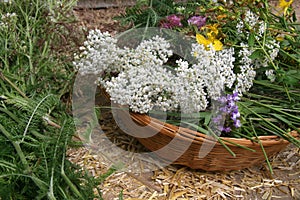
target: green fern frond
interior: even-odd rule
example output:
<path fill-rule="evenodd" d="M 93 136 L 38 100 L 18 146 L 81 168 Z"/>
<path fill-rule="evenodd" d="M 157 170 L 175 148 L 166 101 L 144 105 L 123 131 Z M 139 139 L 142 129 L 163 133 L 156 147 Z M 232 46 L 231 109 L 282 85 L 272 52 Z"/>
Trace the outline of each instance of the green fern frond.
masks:
<path fill-rule="evenodd" d="M 137 27 L 144 27 L 146 26 L 153 27 L 157 26 L 161 19 L 166 16 L 175 12 L 173 5 L 174 2 L 170 0 L 151 0 L 147 1 L 138 1 L 137 4 L 132 7 L 130 7 L 126 8 L 125 13 L 126 14 L 121 14 L 120 16 L 115 18 L 121 22 L 121 25 L 130 25 L 132 24 Z"/>

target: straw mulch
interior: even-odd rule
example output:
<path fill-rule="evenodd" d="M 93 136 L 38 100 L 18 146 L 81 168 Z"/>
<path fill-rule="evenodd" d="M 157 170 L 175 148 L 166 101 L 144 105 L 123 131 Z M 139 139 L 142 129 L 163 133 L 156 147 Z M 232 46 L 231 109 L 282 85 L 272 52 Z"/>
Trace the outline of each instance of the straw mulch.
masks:
<path fill-rule="evenodd" d="M 191 170 L 187 168 L 178 166 L 169 166 L 160 170 L 155 171 L 152 173 L 136 174 L 125 172 L 115 173 L 106 179 L 99 187 L 103 194 L 103 198 L 109 200 L 114 199 L 118 199 L 119 194 L 122 190 L 124 199 L 130 200 L 139 199 L 157 199 L 161 200 L 170 199 L 174 200 L 179 199 L 240 199 L 281 199 L 286 200 L 295 199 L 300 199 L 300 160 L 299 151 L 290 147 L 273 160 L 274 175 L 269 174 L 268 170 L 263 166 L 255 167 L 238 171 L 222 173 L 210 173 L 201 171 Z M 69 149 L 69 159 L 78 164 L 89 171 L 92 175 L 96 177 L 100 176 L 107 171 L 108 167 L 101 160 L 97 155 L 90 154 L 88 150 L 84 148 L 78 149 Z"/>
<path fill-rule="evenodd" d="M 160 200 L 201 199 L 205 200 L 226 199 L 243 199 L 247 200 L 256 199 L 279 199 L 286 200 L 295 199 L 300 199 L 300 150 L 291 145 L 286 149 L 271 160 L 274 171 L 272 175 L 265 164 L 238 171 L 213 173 L 199 170 L 192 170 L 185 167 L 173 165 L 147 173 L 138 174 L 126 172 L 116 172 L 109 176 L 105 180 L 99 187 L 105 200 L 119 199 L 120 192 L 123 191 L 123 198 L 129 200 L 145 199 L 152 200 Z M 74 11 L 80 21 L 79 25 L 88 29 L 95 28 L 115 34 L 125 29 L 119 26 L 117 21 L 112 18 L 124 11 L 124 8 L 108 8 L 110 9 L 90 10 L 78 10 Z M 91 175 L 98 177 L 107 172 L 111 166 L 110 162 L 100 154 L 93 153 L 90 148 L 81 147 L 68 149 L 68 160 L 79 165 L 84 169 L 89 171 Z M 143 148 L 136 140 L 123 133 L 115 124 L 110 112 L 106 112 L 100 120 L 101 127 L 114 142 L 124 149 L 130 149 L 130 151 L 139 151 Z"/>
<path fill-rule="evenodd" d="M 186 199 L 259 199 L 300 199 L 300 150 L 291 145 L 271 160 L 274 172 L 272 175 L 265 164 L 238 171 L 226 172 L 207 172 L 199 170 L 194 170 L 181 166 L 172 165 L 152 172 L 135 174 L 134 172 L 116 172 L 107 178 L 99 187 L 102 192 L 104 200 L 118 199 L 120 191 L 123 191 L 124 199 L 145 199 L 162 200 L 169 199 L 173 200 Z M 93 176 L 98 177 L 104 174 L 113 165 L 101 154 L 96 154 L 92 152 L 92 148 L 82 147 L 78 149 L 69 149 L 68 154 L 69 160 L 80 165 L 83 169 L 87 169 Z M 110 112 L 103 112 L 99 122 L 102 129 L 111 140 L 121 148 L 137 152 L 144 151 L 143 147 L 133 138 L 123 133 L 114 122 Z"/>
<path fill-rule="evenodd" d="M 271 161 L 274 172 L 272 175 L 265 163 L 258 166 L 238 171 L 226 172 L 207 172 L 199 170 L 194 170 L 181 166 L 172 165 L 152 171 L 144 173 L 126 172 L 117 171 L 107 178 L 99 187 L 105 200 L 118 199 L 120 192 L 122 191 L 125 199 L 129 200 L 140 199 L 165 200 L 169 199 L 173 200 L 186 199 L 247 199 L 281 199 L 285 200 L 296 199 L 300 199 L 300 150 L 291 145 L 287 149 L 271 159 Z M 105 134 L 93 134 L 92 138 L 94 142 L 89 148 L 82 147 L 69 149 L 68 153 L 68 157 L 70 161 L 79 165 L 84 169 L 89 171 L 92 176 L 100 177 L 107 172 L 114 163 L 105 157 L 102 150 L 97 153 L 97 149 L 108 149 L 108 151 L 113 151 L 117 149 L 110 144 L 104 141 L 103 136 L 108 139 L 115 145 L 129 152 L 142 152 L 147 151 L 136 139 L 123 132 L 115 122 L 110 109 L 101 109 L 101 113 L 99 123 Z M 96 95 L 97 105 L 109 105 L 109 100 L 102 95 Z M 113 160 L 115 161 L 118 159 L 122 159 L 122 155 Z"/>

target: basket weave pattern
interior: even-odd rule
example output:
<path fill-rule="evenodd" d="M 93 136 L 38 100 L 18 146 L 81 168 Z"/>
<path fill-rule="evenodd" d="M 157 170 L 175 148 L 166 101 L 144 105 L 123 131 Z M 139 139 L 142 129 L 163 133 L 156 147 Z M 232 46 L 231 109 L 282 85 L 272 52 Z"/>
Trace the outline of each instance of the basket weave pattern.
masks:
<path fill-rule="evenodd" d="M 193 169 L 200 169 L 208 171 L 226 171 L 237 170 L 260 164 L 266 160 L 260 144 L 247 139 L 227 138 L 223 138 L 227 141 L 223 142 L 237 155 L 234 158 L 224 147 L 223 145 L 217 142 L 211 151 L 203 158 L 199 158 L 199 151 L 204 141 L 209 140 L 214 143 L 213 139 L 209 138 L 205 135 L 187 128 L 180 128 L 176 126 L 162 122 L 161 121 L 143 114 L 134 113 L 130 113 L 132 120 L 142 126 L 147 126 L 158 132 L 154 136 L 146 138 L 137 138 L 145 147 L 152 151 L 155 151 L 164 147 L 167 145 L 168 150 L 166 154 L 160 154 L 159 156 L 166 160 L 171 160 L 169 159 L 173 152 L 180 151 L 180 147 L 171 145 L 170 141 L 177 135 L 182 141 L 192 142 L 187 151 L 183 152 L 181 156 L 172 163 L 187 166 Z M 289 142 L 277 136 L 260 136 L 259 138 L 268 157 L 275 155 L 285 148 L 289 143 Z M 253 152 L 230 143 L 231 142 L 256 150 Z M 293 130 L 290 134 L 295 137 L 299 135 Z"/>
<path fill-rule="evenodd" d="M 130 123 L 126 123 L 132 120 L 140 126 L 146 126 L 156 133 L 153 137 L 135 137 L 141 144 L 151 151 L 155 151 L 167 147 L 168 149 L 164 154 L 160 153 L 158 156 L 167 161 L 172 160 L 172 164 L 177 164 L 189 167 L 193 169 L 201 169 L 207 171 L 229 171 L 242 169 L 256 165 L 261 164 L 266 160 L 260 144 L 247 139 L 229 138 L 221 138 L 227 141 L 223 142 L 235 153 L 235 157 L 230 154 L 224 147 L 223 145 L 206 135 L 190 129 L 176 126 L 161 121 L 157 119 L 144 114 L 130 112 L 130 117 L 127 111 L 125 113 L 122 109 L 117 111 L 117 116 L 122 117 L 123 124 L 129 131 L 134 129 L 134 127 L 128 127 Z M 269 158 L 277 154 L 290 144 L 288 141 L 278 136 L 259 136 L 258 138 L 263 146 L 267 156 Z M 187 150 L 182 152 L 182 155 L 173 162 L 172 153 L 180 151 L 180 146 L 172 146 L 170 142 L 175 138 L 175 136 L 184 142 L 192 143 Z M 214 143 L 213 149 L 203 158 L 199 158 L 199 152 L 202 145 L 206 141 L 208 140 Z M 292 131 L 289 134 L 299 140 L 300 134 L 296 131 Z M 110 97 L 104 89 L 101 89 L 102 93 L 107 100 L 110 101 Z M 254 152 L 238 146 L 236 144 L 252 149 Z M 142 134 L 147 136 L 147 131 Z M 118 107 L 121 106 L 116 104 L 112 104 Z"/>

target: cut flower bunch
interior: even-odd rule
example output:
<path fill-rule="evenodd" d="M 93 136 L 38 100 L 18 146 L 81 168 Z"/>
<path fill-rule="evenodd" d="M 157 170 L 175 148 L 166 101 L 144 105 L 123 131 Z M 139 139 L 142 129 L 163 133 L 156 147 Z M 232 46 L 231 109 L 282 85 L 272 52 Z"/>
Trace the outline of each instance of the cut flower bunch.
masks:
<path fill-rule="evenodd" d="M 89 73 L 96 74 L 99 78 L 99 82 L 109 94 L 112 101 L 121 105 L 128 105 L 131 112 L 144 114 L 166 112 L 168 113 L 167 123 L 178 125 L 186 124 L 200 132 L 207 134 L 212 133 L 208 125 L 212 123 L 216 124 L 222 137 L 242 138 L 251 140 L 264 135 L 276 135 L 300 147 L 300 141 L 288 133 L 293 130 L 299 133 L 300 118 L 300 25 L 296 20 L 294 11 L 290 4 L 279 4 L 280 8 L 276 13 L 266 0 L 242 0 L 229 2 L 189 1 L 178 3 L 171 1 L 154 1 L 138 1 L 134 7 L 128 9 L 125 15 L 120 16 L 121 21 L 133 24 L 135 27 L 154 26 L 163 31 L 168 30 L 176 32 L 188 40 L 193 41 L 188 54 L 179 56 L 172 50 L 172 38 L 167 39 L 158 35 L 144 40 L 134 49 L 127 47 L 118 47 L 118 40 L 107 33 L 96 30 L 90 31 L 87 40 L 82 48 L 82 54 L 77 56 L 75 63 L 80 73 Z M 213 113 L 213 105 L 218 103 L 217 113 Z M 217 132 L 214 136 L 220 141 L 220 136 Z"/>

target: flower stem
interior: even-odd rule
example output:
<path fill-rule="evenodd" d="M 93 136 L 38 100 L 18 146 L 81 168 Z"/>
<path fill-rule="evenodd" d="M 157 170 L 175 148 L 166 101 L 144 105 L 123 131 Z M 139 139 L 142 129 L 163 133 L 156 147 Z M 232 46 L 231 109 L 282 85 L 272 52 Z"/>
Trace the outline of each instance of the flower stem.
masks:
<path fill-rule="evenodd" d="M 273 174 L 273 170 L 271 165 L 267 154 L 265 150 L 263 145 L 262 144 L 260 139 L 259 139 L 254 127 L 252 121 L 250 121 L 252 130 L 256 137 L 256 139 L 257 139 L 260 146 L 264 155 L 266 161 L 269 169 L 271 173 L 272 174 Z"/>

